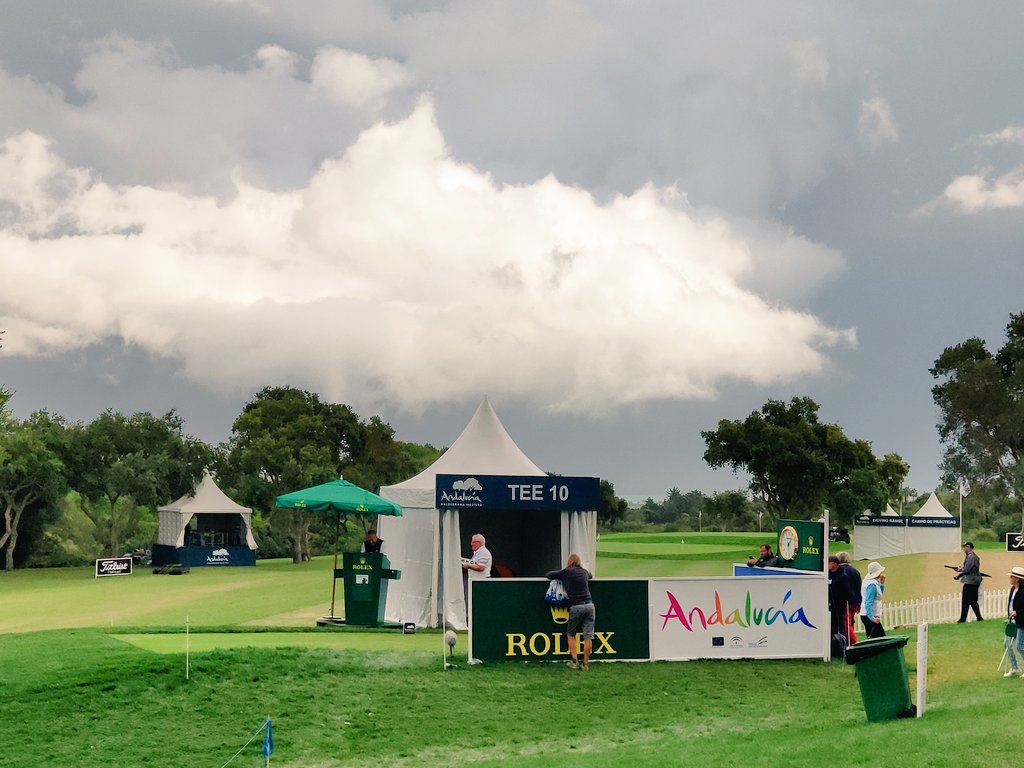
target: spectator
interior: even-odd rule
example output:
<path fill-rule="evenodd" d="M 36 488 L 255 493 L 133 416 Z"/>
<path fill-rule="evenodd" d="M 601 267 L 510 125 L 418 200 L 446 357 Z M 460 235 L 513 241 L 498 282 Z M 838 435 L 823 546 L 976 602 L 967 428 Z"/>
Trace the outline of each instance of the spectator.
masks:
<path fill-rule="evenodd" d="M 564 569 L 547 573 L 546 579 L 556 579 L 561 581 L 569 598 L 569 617 L 566 627 L 566 632 L 571 659 L 567 664 L 568 668 L 585 670 L 589 668 L 589 659 L 592 652 L 592 645 L 595 634 L 595 619 L 596 613 L 589 588 L 589 584 L 592 574 L 582 566 L 580 558 L 577 554 L 570 554 Z M 583 648 L 583 662 L 579 663 L 577 634 L 582 634 L 584 639 Z"/>
<path fill-rule="evenodd" d="M 877 562 L 870 562 L 866 574 L 862 583 L 860 616 L 868 639 L 886 636 L 881 624 L 881 611 L 883 594 L 885 585 L 884 566 Z"/>
<path fill-rule="evenodd" d="M 766 543 L 759 546 L 759 557 L 750 556 L 746 564 L 750 567 L 779 567 L 780 564 L 777 556 L 773 554 L 771 546 Z"/>

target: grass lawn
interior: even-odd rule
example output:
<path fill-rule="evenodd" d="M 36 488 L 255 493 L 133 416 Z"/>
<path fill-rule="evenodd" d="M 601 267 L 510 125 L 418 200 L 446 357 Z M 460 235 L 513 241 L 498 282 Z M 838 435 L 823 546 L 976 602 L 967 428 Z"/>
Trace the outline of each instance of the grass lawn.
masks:
<path fill-rule="evenodd" d="M 461 669 L 443 671 L 441 633 L 421 630 L 414 634 L 313 628 L 314 618 L 329 610 L 331 559 L 322 558 L 297 566 L 285 561 L 260 561 L 256 568 L 194 569 L 187 576 L 154 576 L 146 569 L 128 577 L 93 579 L 90 569 L 0 572 L 0 690 L 4 691 L 2 767 L 143 765 L 151 767 L 224 766 L 270 715 L 276 739 L 271 765 L 333 768 L 345 766 L 556 766 L 577 758 L 587 765 L 748 766 L 768 760 L 798 767 L 837 762 L 847 766 L 922 765 L 988 766 L 1005 764 L 1017 727 L 1024 680 L 1000 678 L 995 671 L 1002 652 L 999 622 L 931 627 L 928 712 L 922 719 L 867 724 L 853 668 L 836 661 L 739 661 L 597 664 L 586 674 L 555 664 L 465 664 L 465 636 L 455 647 Z M 725 575 L 734 559 L 706 559 L 715 552 L 750 552 L 763 536 L 731 541 L 733 534 L 655 534 L 649 555 L 635 536 L 601 536 L 598 569 L 600 576 Z M 963 559 L 952 553 L 886 559 L 891 595 L 957 591 L 946 565 Z M 982 565 L 1000 589 L 1012 558 L 1004 552 L 982 550 Z M 229 765 L 263 766 L 257 739 Z M 185 680 L 184 617 L 189 616 L 189 678 Z M 913 676 L 916 647 L 913 630 L 906 657 Z"/>

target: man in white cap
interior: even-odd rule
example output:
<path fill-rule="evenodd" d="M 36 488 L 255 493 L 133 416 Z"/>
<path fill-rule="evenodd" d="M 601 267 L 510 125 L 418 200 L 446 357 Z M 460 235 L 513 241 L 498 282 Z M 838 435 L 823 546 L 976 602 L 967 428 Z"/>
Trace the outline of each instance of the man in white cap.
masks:
<path fill-rule="evenodd" d="M 861 599 L 860 616 L 868 639 L 886 636 L 881 624 L 881 609 L 885 583 L 884 566 L 874 560 L 868 565 L 865 577 L 861 586 Z"/>

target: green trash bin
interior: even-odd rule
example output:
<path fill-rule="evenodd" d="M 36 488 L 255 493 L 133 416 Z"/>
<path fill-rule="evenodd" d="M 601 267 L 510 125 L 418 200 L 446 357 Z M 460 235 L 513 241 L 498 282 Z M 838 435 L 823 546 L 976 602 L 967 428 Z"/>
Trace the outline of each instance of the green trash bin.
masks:
<path fill-rule="evenodd" d="M 382 626 L 385 607 L 388 581 L 400 578 L 400 571 L 391 569 L 389 559 L 382 553 L 343 552 L 343 567 L 335 572 L 335 578 L 344 578 L 345 623 L 349 625 L 366 626 Z"/>
<path fill-rule="evenodd" d="M 874 722 L 905 717 L 915 717 L 916 709 L 911 702 L 908 678 L 903 649 L 909 640 L 909 636 L 891 636 L 862 641 L 847 648 L 845 657 L 848 664 L 854 665 L 868 721 Z"/>

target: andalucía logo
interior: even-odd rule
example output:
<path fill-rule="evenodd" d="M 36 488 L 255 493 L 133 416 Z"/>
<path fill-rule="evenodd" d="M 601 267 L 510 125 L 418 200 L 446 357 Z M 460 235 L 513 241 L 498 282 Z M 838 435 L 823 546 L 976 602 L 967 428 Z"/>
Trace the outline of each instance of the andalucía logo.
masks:
<path fill-rule="evenodd" d="M 483 489 L 478 479 L 472 477 L 468 477 L 463 480 L 457 480 L 452 483 L 452 491 L 442 491 L 441 496 L 442 501 L 452 503 L 456 502 L 464 506 L 469 505 L 482 506 L 482 500 L 479 494 Z"/>
<path fill-rule="evenodd" d="M 811 629 L 816 628 L 808 619 L 802 606 L 786 605 L 792 596 L 792 589 L 786 592 L 779 606 L 754 606 L 749 592 L 747 592 L 744 606 L 723 606 L 719 592 L 715 590 L 714 607 L 710 610 L 697 606 L 685 608 L 673 594 L 666 590 L 666 595 L 669 605 L 668 611 L 659 615 L 663 618 L 663 631 L 670 621 L 677 621 L 686 631 L 693 632 L 695 628 L 707 630 L 709 626 L 720 625 L 735 625 L 741 627 L 762 626 L 770 626 L 778 622 L 785 624 L 802 624 Z"/>
<path fill-rule="evenodd" d="M 206 558 L 208 564 L 229 564 L 229 550 L 222 548 L 215 550 Z"/>

